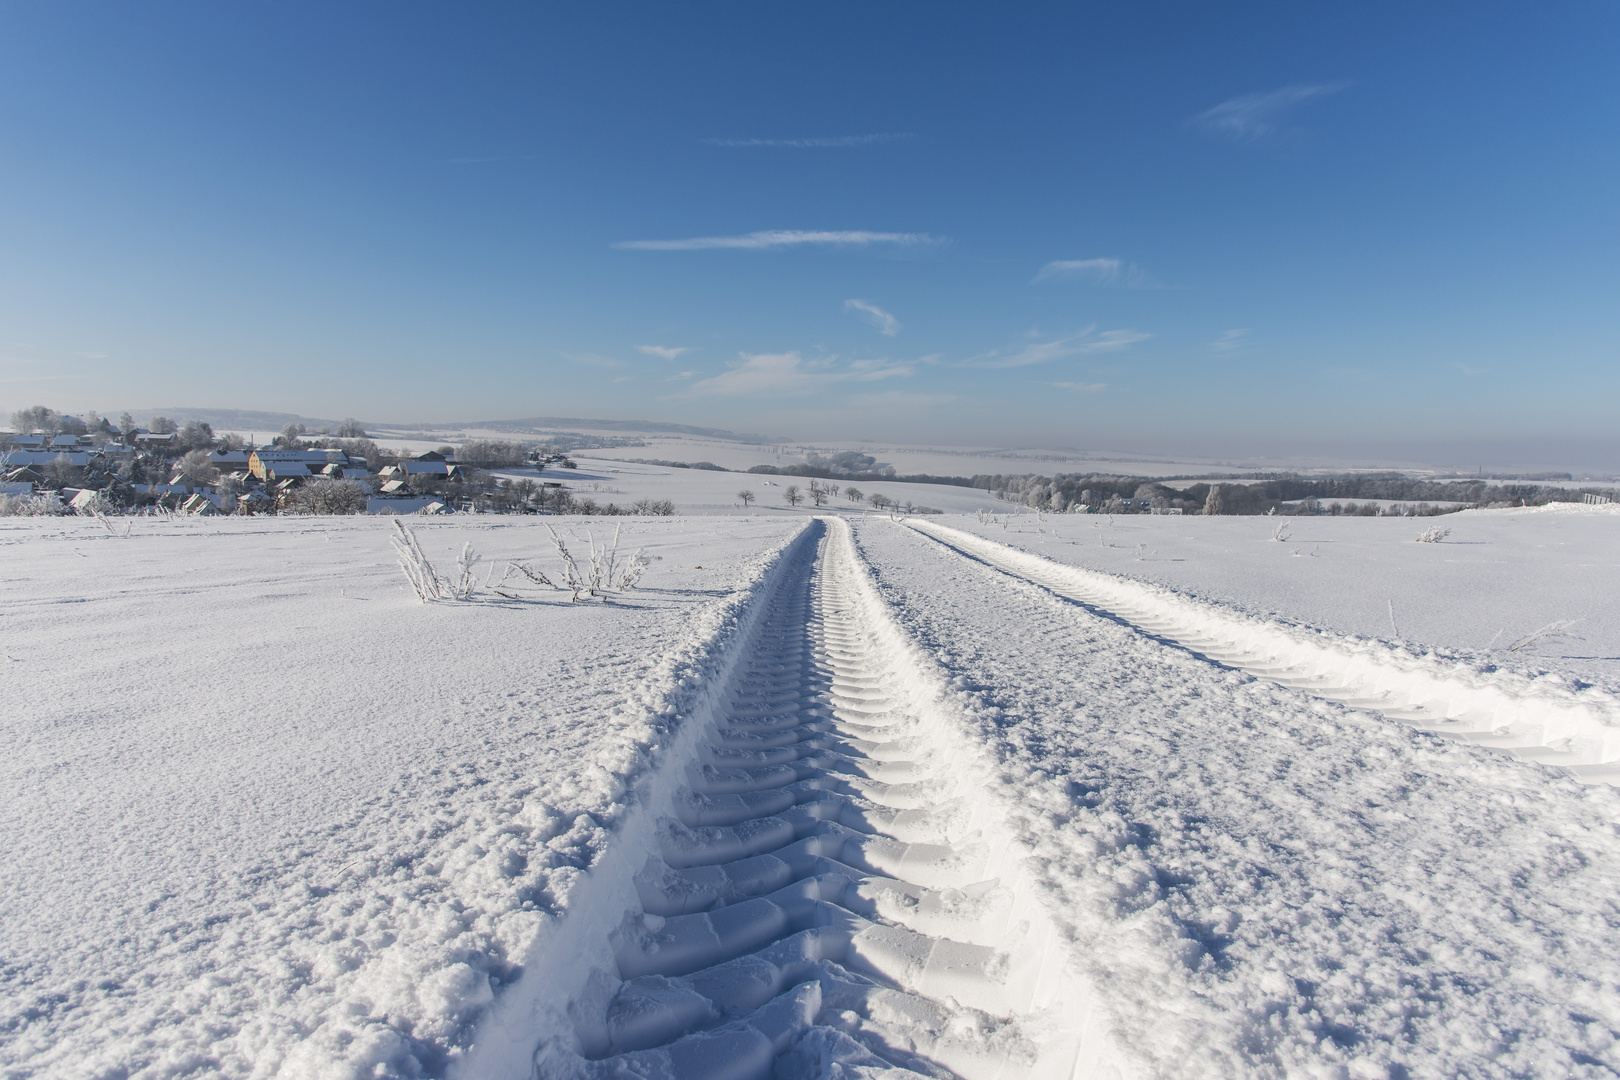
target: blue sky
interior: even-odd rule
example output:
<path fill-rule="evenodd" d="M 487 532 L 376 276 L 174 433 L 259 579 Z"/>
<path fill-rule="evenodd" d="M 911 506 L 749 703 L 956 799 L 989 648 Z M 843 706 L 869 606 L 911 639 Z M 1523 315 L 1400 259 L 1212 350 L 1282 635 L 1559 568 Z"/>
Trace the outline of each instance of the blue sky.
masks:
<path fill-rule="evenodd" d="M 49 4 L 0 6 L 0 405 L 112 410 L 191 404 L 403 421 L 565 415 L 674 420 L 784 436 L 1120 448 L 1140 451 L 1620 468 L 1616 362 L 1620 346 L 1620 9 L 1611 4 L 763 5 Z"/>

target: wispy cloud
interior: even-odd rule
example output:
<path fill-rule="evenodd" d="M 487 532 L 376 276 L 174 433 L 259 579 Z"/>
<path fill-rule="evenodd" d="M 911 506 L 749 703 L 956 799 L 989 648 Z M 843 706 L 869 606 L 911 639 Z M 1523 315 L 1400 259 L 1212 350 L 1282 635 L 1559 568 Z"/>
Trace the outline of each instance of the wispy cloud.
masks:
<path fill-rule="evenodd" d="M 1222 332 L 1218 338 L 1210 343 L 1210 348 L 1217 353 L 1225 354 L 1233 352 L 1247 344 L 1247 340 L 1250 329 L 1229 329 Z"/>
<path fill-rule="evenodd" d="M 1087 383 L 1059 381 L 1051 383 L 1054 387 L 1082 393 L 1100 393 L 1106 389 L 1107 383 Z"/>
<path fill-rule="evenodd" d="M 1209 133 L 1242 142 L 1254 142 L 1275 134 L 1289 115 L 1315 100 L 1347 89 L 1353 84 L 1348 81 L 1327 83 L 1290 85 L 1270 92 L 1234 97 L 1190 119 L 1190 124 Z"/>
<path fill-rule="evenodd" d="M 883 360 L 857 361 L 840 367 L 837 356 L 806 361 L 797 350 L 775 354 L 742 354 L 741 362 L 725 372 L 693 384 L 688 392 L 693 395 L 737 397 L 769 397 L 811 393 L 836 383 L 869 382 L 912 374 L 910 365 Z"/>
<path fill-rule="evenodd" d="M 1144 269 L 1116 258 L 1100 257 L 1080 260 L 1060 260 L 1048 262 L 1038 272 L 1032 280 L 1031 284 L 1056 279 L 1082 280 L 1094 286 L 1149 287 L 1153 284 Z"/>
<path fill-rule="evenodd" d="M 859 231 L 795 230 L 770 230 L 725 237 L 704 237 L 674 240 L 647 240 L 619 242 L 612 247 L 629 250 L 683 251 L 721 249 L 761 250 L 806 245 L 849 246 L 862 247 L 876 245 L 918 246 L 937 242 L 937 238 L 927 234 Z"/>
<path fill-rule="evenodd" d="M 1034 341 L 1017 346 L 991 351 L 966 361 L 964 366 L 1000 369 L 1020 367 L 1044 363 L 1076 355 L 1093 354 L 1115 351 L 1149 338 L 1150 334 L 1128 329 L 1119 329 L 1100 332 L 1093 326 L 1077 334 L 1046 341 Z"/>
<path fill-rule="evenodd" d="M 688 380 L 696 376 L 697 372 L 689 370 L 676 373 L 667 377 L 664 381 L 668 382 Z"/>
<path fill-rule="evenodd" d="M 845 310 L 857 312 L 862 319 L 877 328 L 881 334 L 892 337 L 896 335 L 902 326 L 896 318 L 869 301 L 858 299 L 847 299 L 844 304 Z"/>
<path fill-rule="evenodd" d="M 707 138 L 700 141 L 707 145 L 732 148 L 788 148 L 793 149 L 844 148 L 864 146 L 912 139 L 918 137 L 916 133 L 897 132 L 825 137 L 791 138 Z"/>
<path fill-rule="evenodd" d="M 1474 377 L 1485 373 L 1486 369 L 1474 367 L 1464 363 L 1458 362 L 1452 365 L 1464 375 L 1470 377 Z"/>
<path fill-rule="evenodd" d="M 666 360 L 674 360 L 686 353 L 694 350 L 690 347 L 671 347 L 656 345 L 636 345 L 639 352 Z"/>

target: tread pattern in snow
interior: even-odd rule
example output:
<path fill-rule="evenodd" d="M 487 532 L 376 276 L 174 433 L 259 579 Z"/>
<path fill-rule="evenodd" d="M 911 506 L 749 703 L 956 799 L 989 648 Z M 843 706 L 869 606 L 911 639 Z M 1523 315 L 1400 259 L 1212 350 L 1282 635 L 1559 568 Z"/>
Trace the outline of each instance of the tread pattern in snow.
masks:
<path fill-rule="evenodd" d="M 1583 782 L 1620 784 L 1620 716 L 1614 704 L 1589 691 L 1584 697 L 1540 687 L 1487 685 L 1463 672 L 1394 655 L 1373 645 L 1344 650 L 1297 639 L 1276 628 L 1225 615 L 1134 582 L 1062 564 L 949 527 L 913 521 L 906 524 L 955 553 L 979 561 L 1214 662 L 1270 682 L 1417 727 L 1443 737 L 1501 750 L 1521 759 L 1561 767 Z"/>
<path fill-rule="evenodd" d="M 1072 1076 L 1082 1024 L 1059 950 L 1049 946 L 1050 927 L 1020 889 L 1014 846 L 986 839 L 983 802 L 960 790 L 962 764 L 941 737 L 905 655 L 877 630 L 881 618 L 844 524 L 832 521 L 817 553 L 784 579 L 675 800 L 675 813 L 658 824 L 657 849 L 635 881 L 639 899 L 612 937 L 617 971 L 596 971 L 570 1009 L 578 1045 L 541 1047 L 540 1076 L 706 1078 L 858 1076 L 881 1070 L 899 1076 Z"/>

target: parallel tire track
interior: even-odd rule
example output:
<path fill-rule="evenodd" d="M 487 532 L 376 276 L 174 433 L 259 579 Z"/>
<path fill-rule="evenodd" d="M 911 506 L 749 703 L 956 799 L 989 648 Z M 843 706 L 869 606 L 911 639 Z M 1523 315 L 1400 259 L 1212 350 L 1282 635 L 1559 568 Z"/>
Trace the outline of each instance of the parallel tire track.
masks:
<path fill-rule="evenodd" d="M 939 715 L 927 675 L 910 659 L 864 575 L 847 524 L 828 522 L 813 561 L 787 574 L 682 782 L 635 884 L 637 897 L 612 936 L 613 970 L 596 970 L 570 1008 L 576 1043 L 543 1046 L 537 1060 L 541 1077 L 656 1077 L 677 1080 L 893 1075 L 1065 1078 L 1092 1074 L 1109 1053 L 1082 985 L 1068 972 L 1050 927 L 1021 877 L 1021 854 L 973 783 L 973 751 Z"/>
<path fill-rule="evenodd" d="M 1354 653 L 1293 638 L 1277 628 L 1231 616 L 1130 581 L 1071 567 L 953 528 L 915 521 L 906 524 L 956 554 L 982 563 L 1222 665 L 1283 686 L 1399 721 L 1454 740 L 1496 748 L 1519 758 L 1562 767 L 1584 782 L 1620 784 L 1620 707 L 1593 691 L 1580 695 L 1527 686 L 1486 685 L 1460 672 L 1366 648 Z"/>

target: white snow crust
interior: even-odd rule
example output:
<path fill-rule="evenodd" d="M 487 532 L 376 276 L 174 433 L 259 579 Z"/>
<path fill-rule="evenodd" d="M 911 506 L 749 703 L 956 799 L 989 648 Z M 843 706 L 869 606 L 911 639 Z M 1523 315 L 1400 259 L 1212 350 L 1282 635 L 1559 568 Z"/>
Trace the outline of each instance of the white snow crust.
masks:
<path fill-rule="evenodd" d="M 421 605 L 395 564 L 385 519 L 136 519 L 127 536 L 87 519 L 0 520 L 0 828 L 0 1077 L 465 1077 L 613 1075 L 792 1078 L 879 1076 L 1597 1077 L 1620 1069 L 1620 789 L 1426 729 L 1386 701 L 1327 700 L 1321 681 L 1270 674 L 1250 661 L 1272 641 L 1443 676 L 1465 693 L 1513 692 L 1527 709 L 1609 701 L 1615 692 L 1616 515 L 1579 510 L 1470 512 L 1437 519 L 1297 519 L 1277 543 L 1278 519 L 1015 517 L 1003 524 L 960 513 L 911 525 L 869 515 L 771 511 L 669 519 L 422 518 L 411 525 L 441 571 L 469 541 L 488 558 L 556 570 L 546 526 L 655 557 L 640 589 L 574 605 L 553 591 Z M 654 911 L 675 893 L 644 889 L 649 866 L 700 871 L 776 839 L 813 842 L 823 859 L 786 891 L 727 894 L 702 911 Z M 791 954 L 798 918 L 843 950 L 759 1005 L 702 997 L 705 973 Z M 718 503 L 741 477 L 663 469 L 632 495 Z M 687 818 L 729 784 L 795 802 L 721 824 Z M 1573 633 L 1511 654 L 1502 647 L 1550 622 L 1574 619 Z M 1435 520 L 1453 529 L 1438 545 L 1412 541 Z M 1007 979 L 1040 957 L 1035 984 Z M 666 939 L 693 951 L 659 960 Z"/>
<path fill-rule="evenodd" d="M 0 622 L 6 709 L 0 732 L 0 826 L 6 839 L 0 905 L 0 1064 L 6 1076 L 407 1076 L 440 1074 L 463 1050 L 497 990 L 516 979 L 535 933 L 560 911 L 626 811 L 624 790 L 648 763 L 709 653 L 800 521 L 698 519 L 625 522 L 621 547 L 658 557 L 640 589 L 603 604 L 568 605 L 565 593 L 535 593 L 532 602 L 421 605 L 409 591 L 389 548 L 387 518 L 136 520 L 127 539 L 85 519 L 9 519 L 0 524 Z M 546 559 L 551 539 L 536 519 L 470 518 L 413 523 L 442 572 L 467 540 L 491 557 Z M 565 534 L 605 536 L 602 521 L 548 520 Z"/>

